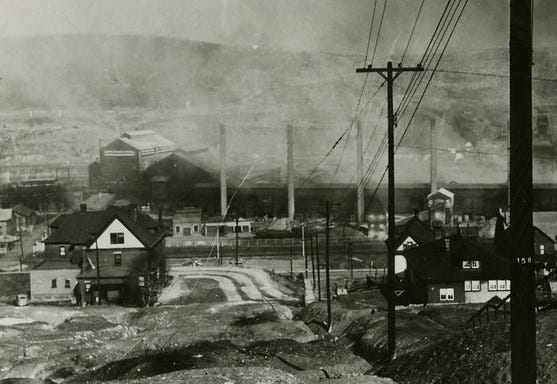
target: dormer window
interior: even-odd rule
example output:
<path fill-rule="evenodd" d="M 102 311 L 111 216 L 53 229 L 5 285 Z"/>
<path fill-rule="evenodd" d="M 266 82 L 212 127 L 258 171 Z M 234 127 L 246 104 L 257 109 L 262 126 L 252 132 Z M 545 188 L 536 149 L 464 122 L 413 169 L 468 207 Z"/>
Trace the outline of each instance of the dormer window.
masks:
<path fill-rule="evenodd" d="M 479 269 L 480 267 L 480 261 L 476 260 L 464 260 L 466 261 L 462 261 L 462 269 Z"/>

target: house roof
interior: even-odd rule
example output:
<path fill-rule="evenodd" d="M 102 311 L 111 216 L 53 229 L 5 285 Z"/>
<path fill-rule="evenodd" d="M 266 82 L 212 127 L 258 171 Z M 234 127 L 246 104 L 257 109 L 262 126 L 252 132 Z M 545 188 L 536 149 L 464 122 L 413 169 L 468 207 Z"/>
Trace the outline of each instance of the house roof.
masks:
<path fill-rule="evenodd" d="M 14 212 L 21 216 L 25 217 L 29 217 L 33 215 L 35 212 L 34 210 L 22 204 L 17 204 L 12 208 Z"/>
<path fill-rule="evenodd" d="M 201 221 L 202 212 L 200 208 L 196 208 L 190 207 L 191 208 L 187 208 L 176 211 L 173 218 L 174 221 L 189 222 L 195 223 Z"/>
<path fill-rule="evenodd" d="M 73 264 L 69 261 L 64 259 L 49 259 L 43 261 L 33 268 L 33 270 L 68 270 L 81 269 L 77 265 Z"/>
<path fill-rule="evenodd" d="M 438 190 L 427 195 L 426 200 L 429 200 L 437 198 L 454 200 L 454 193 L 442 187 L 438 189 Z"/>
<path fill-rule="evenodd" d="M 395 225 L 395 248 L 399 246 L 406 238 L 410 237 L 416 241 L 420 245 L 429 243 L 435 240 L 434 232 L 417 216 L 415 215 L 399 221 Z M 387 239 L 385 243 L 389 244 L 391 240 Z"/>
<path fill-rule="evenodd" d="M 103 211 L 97 211 L 75 212 L 57 217 L 51 226 L 56 229 L 44 242 L 47 244 L 68 244 L 89 246 L 116 218 L 129 230 L 134 234 L 142 244 L 148 248 L 152 247 L 159 243 L 165 235 L 165 231 L 160 231 L 155 234 L 148 229 L 152 226 L 153 220 L 145 214 L 139 213 L 135 219 L 118 209 L 110 209 Z"/>
<path fill-rule="evenodd" d="M 557 212 L 554 211 L 550 212 L 533 212 L 533 221 L 535 226 L 551 237 L 555 238 L 557 234 Z"/>
<path fill-rule="evenodd" d="M 12 219 L 13 213 L 13 209 L 11 208 L 8 208 L 4 209 L 0 209 L 0 221 L 9 221 Z"/>
<path fill-rule="evenodd" d="M 139 151 L 154 150 L 156 149 L 161 152 L 177 150 L 177 145 L 173 142 L 157 134 L 152 130 L 138 130 L 124 133 L 118 140 L 119 140 L 129 145 Z"/>
<path fill-rule="evenodd" d="M 99 272 L 100 278 L 123 278 L 127 277 L 131 274 L 131 270 L 125 267 L 111 266 L 101 266 Z M 93 279 L 97 278 L 97 270 L 92 268 L 82 272 L 82 273 L 77 276 L 78 279 L 89 279 L 87 278 Z"/>
<path fill-rule="evenodd" d="M 486 242 L 475 241 L 461 236 L 457 234 L 443 238 L 422 246 L 402 251 L 407 260 L 408 269 L 421 280 L 428 282 L 458 282 L 469 280 L 508 279 L 510 275 L 508 260 L 497 252 L 492 241 Z M 480 269 L 462 269 L 462 261 L 472 261 L 476 260 L 480 262 Z M 450 242 L 448 250 L 446 240 Z"/>

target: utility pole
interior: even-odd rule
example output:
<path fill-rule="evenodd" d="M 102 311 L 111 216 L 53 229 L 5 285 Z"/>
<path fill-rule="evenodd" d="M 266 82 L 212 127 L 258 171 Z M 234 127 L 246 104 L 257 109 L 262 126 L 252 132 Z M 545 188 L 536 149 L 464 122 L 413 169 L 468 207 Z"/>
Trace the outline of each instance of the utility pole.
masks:
<path fill-rule="evenodd" d="M 217 256 L 217 263 L 218 265 L 222 265 L 221 257 L 220 252 L 220 242 L 219 235 L 220 229 L 218 225 L 217 224 L 216 238 Z"/>
<path fill-rule="evenodd" d="M 331 302 L 330 279 L 330 258 L 329 241 L 330 233 L 329 235 L 330 215 L 330 204 L 328 200 L 326 203 L 326 220 L 325 243 L 326 241 L 325 248 L 326 278 L 327 304 L 327 321 L 328 333 L 331 333 L 332 329 L 332 317 Z"/>
<path fill-rule="evenodd" d="M 310 238 L 310 251 L 311 257 L 312 275 L 312 281 L 314 289 L 315 289 L 316 282 L 315 269 L 314 257 L 313 242 L 313 235 L 311 235 Z"/>
<path fill-rule="evenodd" d="M 17 223 L 18 227 L 18 231 L 20 244 L 21 252 L 19 260 L 19 267 L 20 273 L 22 270 L 22 260 L 24 256 L 23 244 L 22 240 L 21 227 L 19 222 Z"/>
<path fill-rule="evenodd" d="M 100 307 L 101 302 L 100 295 L 101 286 L 100 281 L 100 267 L 99 256 L 98 243 L 96 238 L 95 240 L 96 257 L 96 261 L 97 269 L 96 267 L 97 283 L 97 303 Z"/>
<path fill-rule="evenodd" d="M 237 214 L 236 213 L 235 222 L 235 264 L 237 267 L 238 263 L 238 256 L 239 236 L 239 219 Z"/>
<path fill-rule="evenodd" d="M 355 122 L 357 130 L 357 172 L 358 176 L 357 195 L 357 222 L 359 226 L 362 222 L 364 217 L 364 201 L 365 187 L 364 183 L 363 160 L 363 148 L 362 127 L 361 122 L 362 121 L 358 120 Z"/>
<path fill-rule="evenodd" d="M 404 72 L 415 72 L 424 71 L 420 64 L 416 67 L 408 68 L 399 67 L 393 68 L 393 63 L 389 61 L 386 68 L 373 68 L 371 64 L 364 68 L 355 69 L 357 73 L 378 73 L 387 83 L 388 121 L 388 237 L 390 241 L 388 248 L 388 286 L 387 290 L 388 310 L 388 348 L 389 358 L 393 359 L 396 355 L 396 344 L 395 325 L 396 323 L 394 285 L 395 278 L 394 267 L 394 256 L 395 250 L 392 244 L 395 236 L 395 200 L 394 143 L 394 130 L 396 123 L 396 118 L 393 111 L 393 87 L 394 81 L 398 76 Z"/>
<path fill-rule="evenodd" d="M 302 246 L 302 253 L 304 258 L 305 264 L 305 277 L 307 280 L 308 274 L 308 263 L 305 244 L 305 240 L 304 223 L 302 223 L 301 226 Z"/>
<path fill-rule="evenodd" d="M 532 208 L 532 60 L 533 56 L 532 25 L 532 0 L 510 0 L 510 176 L 510 220 L 511 293 L 511 383 L 516 384 L 535 384 L 537 380 L 535 292 L 534 253 L 534 238 Z"/>
<path fill-rule="evenodd" d="M 319 250 L 319 234 L 318 231 L 315 235 L 316 243 L 316 252 L 317 272 L 317 276 L 318 296 L 318 301 L 321 301 L 321 282 L 320 273 L 321 267 L 320 263 Z"/>
<path fill-rule="evenodd" d="M 352 243 L 350 240 L 348 243 L 349 265 L 350 263 L 350 276 L 352 280 L 353 278 L 353 264 L 352 247 Z"/>
<path fill-rule="evenodd" d="M 293 278 L 293 258 L 292 247 L 290 247 L 290 277 Z"/>

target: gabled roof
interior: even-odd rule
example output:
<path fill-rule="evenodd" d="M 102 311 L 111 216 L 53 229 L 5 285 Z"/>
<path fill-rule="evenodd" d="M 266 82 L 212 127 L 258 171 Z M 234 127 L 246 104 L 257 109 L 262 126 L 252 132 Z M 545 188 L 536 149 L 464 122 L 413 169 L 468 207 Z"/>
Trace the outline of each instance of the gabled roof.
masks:
<path fill-rule="evenodd" d="M 395 233 L 394 248 L 398 247 L 404 240 L 410 237 L 416 241 L 420 245 L 429 243 L 435 240 L 434 232 L 422 221 L 415 215 L 408 218 L 401 220 L 395 224 Z M 388 238 L 386 241 L 387 245 L 391 244 Z"/>
<path fill-rule="evenodd" d="M 101 266 L 100 271 L 100 278 L 127 278 L 131 273 L 130 269 L 125 267 L 111 266 Z M 91 268 L 84 271 L 76 277 L 79 279 L 94 279 L 97 277 L 97 273 L 96 269 Z"/>
<path fill-rule="evenodd" d="M 35 212 L 34 210 L 22 204 L 17 204 L 11 209 L 17 214 L 24 217 L 28 217 L 32 216 Z"/>
<path fill-rule="evenodd" d="M 116 209 L 110 209 L 103 211 L 95 211 L 77 212 L 59 216 L 50 226 L 57 229 L 43 242 L 46 244 L 66 244 L 90 246 L 94 241 L 113 221 L 117 219 L 147 248 L 151 248 L 160 242 L 165 235 L 165 231 L 160 231 L 155 234 L 148 229 L 152 225 L 153 219 L 145 217 L 145 214 L 139 213 L 136 219 L 134 219 L 120 210 Z"/>
<path fill-rule="evenodd" d="M 122 134 L 119 140 L 127 144 L 141 152 L 144 151 L 149 150 L 168 151 L 172 151 L 177 149 L 177 145 L 173 142 L 157 134 L 151 130 L 139 130 L 137 131 L 132 131 Z"/>
<path fill-rule="evenodd" d="M 8 208 L 4 209 L 0 209 L 0 221 L 8 221 L 12 219 L 13 213 L 13 209 L 11 208 Z"/>
<path fill-rule="evenodd" d="M 70 261 L 63 259 L 49 259 L 45 260 L 34 267 L 33 270 L 79 270 L 80 268 L 76 264 L 72 264 Z"/>
<path fill-rule="evenodd" d="M 465 238 L 457 234 L 443 238 L 422 246 L 402 251 L 406 257 L 408 268 L 415 276 L 424 281 L 431 282 L 458 282 L 468 280 L 506 279 L 510 278 L 509 262 L 505 257 L 497 252 L 492 242 L 480 242 Z M 471 261 L 476 260 L 480 262 L 480 269 L 462 269 L 462 261 Z M 446 241 L 450 242 L 448 251 Z"/>

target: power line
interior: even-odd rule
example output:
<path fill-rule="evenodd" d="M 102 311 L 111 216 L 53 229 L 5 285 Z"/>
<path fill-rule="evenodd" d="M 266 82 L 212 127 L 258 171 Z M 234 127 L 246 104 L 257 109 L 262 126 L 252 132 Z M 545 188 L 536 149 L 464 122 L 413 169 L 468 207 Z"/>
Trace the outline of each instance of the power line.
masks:
<path fill-rule="evenodd" d="M 384 2 L 379 25 L 375 43 L 375 45 L 371 61 L 371 65 L 373 66 L 373 64 L 375 57 L 381 32 L 384 16 L 388 0 L 385 0 Z M 365 65 L 364 66 L 368 63 L 367 62 L 363 64 Z"/>
<path fill-rule="evenodd" d="M 504 74 L 492 73 L 480 72 L 468 71 L 464 71 L 445 69 L 437 69 L 437 73 L 438 72 L 453 74 L 467 75 L 476 76 L 491 77 L 504 78 L 510 78 L 510 75 Z M 541 81 L 553 82 L 557 82 L 557 78 L 532 77 L 532 80 Z M 431 71 L 431 69 L 426 69 L 426 71 Z"/>
<path fill-rule="evenodd" d="M 400 62 L 401 64 L 403 63 L 409 47 L 413 37 L 415 30 L 416 27 L 422 11 L 425 0 L 422 0 L 413 26 L 407 43 Z"/>
<path fill-rule="evenodd" d="M 419 107 L 434 75 L 442 58 L 447 47 L 455 31 L 458 24 L 467 5 L 469 0 L 465 0 L 464 6 L 461 9 L 459 14 L 447 39 L 439 57 L 428 81 L 423 91 L 421 96 L 418 101 L 413 112 L 395 149 L 395 154 L 402 142 Z M 379 188 L 388 170 L 388 165 L 384 171 L 382 176 L 379 181 L 374 192 L 369 200 L 370 202 L 374 199 Z M 460 6 L 461 0 L 457 7 Z"/>
<path fill-rule="evenodd" d="M 348 126 L 342 133 L 338 139 L 337 139 L 333 145 L 324 156 L 306 177 L 303 181 L 297 188 L 301 189 L 307 182 L 317 171 L 323 163 L 331 154 L 338 145 L 342 140 L 343 138 L 348 132 L 350 128 L 366 109 L 382 87 L 384 86 L 385 82 L 382 82 L 376 90 L 368 100 L 364 106 L 356 115 L 352 120 Z"/>

